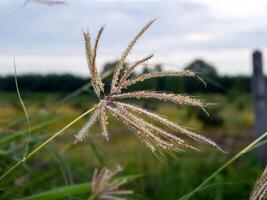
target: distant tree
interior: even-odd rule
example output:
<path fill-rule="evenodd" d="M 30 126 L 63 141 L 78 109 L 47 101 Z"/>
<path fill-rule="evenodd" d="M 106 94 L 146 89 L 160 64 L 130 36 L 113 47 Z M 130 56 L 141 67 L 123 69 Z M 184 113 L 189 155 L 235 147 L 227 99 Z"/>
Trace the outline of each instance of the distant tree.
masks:
<path fill-rule="evenodd" d="M 218 75 L 216 70 L 212 65 L 200 60 L 196 60 L 184 68 L 196 71 L 207 81 L 207 87 L 205 87 L 196 80 L 192 78 L 163 77 L 146 80 L 126 89 L 129 91 L 136 90 L 163 90 L 167 92 L 204 93 L 229 93 L 231 98 L 235 98 L 237 94 L 250 92 L 250 77 L 246 76 L 222 76 Z M 19 86 L 21 91 L 48 92 L 52 92 L 56 91 L 63 92 L 68 92 L 76 90 L 89 82 L 87 77 L 81 77 L 68 74 L 57 75 L 55 74 L 42 75 L 32 74 L 26 74 L 18 77 Z M 16 91 L 14 80 L 14 76 L 0 76 L 0 91 Z M 104 64 L 102 72 L 106 72 L 114 68 L 118 61 L 115 61 Z M 110 87 L 112 75 L 111 75 L 103 80 L 107 91 Z M 141 73 L 145 73 L 150 72 L 153 67 L 147 65 L 141 70 Z M 154 66 L 155 71 L 162 71 L 162 66 L 158 64 Z M 137 74 L 132 75 L 137 77 Z M 267 85 L 267 78 L 266 83 Z"/>
<path fill-rule="evenodd" d="M 102 72 L 102 74 L 110 70 L 114 69 L 116 65 L 117 65 L 119 61 L 117 59 L 116 61 L 105 63 L 107 64 L 104 64 Z M 105 91 L 109 91 L 110 89 L 110 85 L 112 78 L 112 76 L 110 76 L 104 80 L 103 81 L 105 85 Z M 126 63 L 125 62 L 124 67 L 127 67 L 128 64 Z"/>
<path fill-rule="evenodd" d="M 208 84 L 208 87 L 206 88 L 203 86 L 205 85 L 197 84 L 195 80 L 189 79 L 186 78 L 184 82 L 185 82 L 185 91 L 188 92 L 215 92 L 217 86 L 215 85 L 218 85 L 218 74 L 216 68 L 210 64 L 202 60 L 198 59 L 197 59 L 184 68 L 186 69 L 184 70 L 191 70 L 198 73 Z"/>
<path fill-rule="evenodd" d="M 147 73 L 153 71 L 150 69 L 149 68 L 146 64 L 143 68 L 142 72 L 140 73 L 142 74 Z"/>
<path fill-rule="evenodd" d="M 216 68 L 210 64 L 200 59 L 198 59 L 196 60 L 191 63 L 186 67 L 185 66 L 185 70 L 191 70 L 197 72 L 202 76 L 205 78 L 206 77 L 211 77 L 209 78 L 215 77 L 219 76 L 218 75 Z"/>
<path fill-rule="evenodd" d="M 118 62 L 119 61 L 112 61 L 114 62 L 109 62 L 105 64 L 104 64 L 102 72 L 102 74 L 110 70 L 114 69 L 116 65 Z M 105 91 L 109 91 L 110 89 L 110 85 L 112 78 L 112 76 L 107 77 L 104 81 L 103 79 L 103 81 L 105 89 Z"/>
<path fill-rule="evenodd" d="M 104 64 L 103 68 L 102 73 L 104 73 L 114 68 L 115 66 L 118 62 L 119 61 L 112 61 L 114 62 L 109 62 L 105 64 Z"/>
<path fill-rule="evenodd" d="M 156 64 L 155 67 L 155 71 L 157 71 L 161 72 L 162 70 L 162 65 L 160 64 Z"/>
<path fill-rule="evenodd" d="M 165 90 L 166 84 L 165 85 L 166 79 L 165 77 L 161 77 L 163 78 L 158 78 L 157 80 L 157 84 L 156 88 L 157 90 L 161 90 L 161 91 Z M 158 63 L 155 67 L 155 71 L 161 72 L 162 70 L 162 66 L 159 64 Z"/>

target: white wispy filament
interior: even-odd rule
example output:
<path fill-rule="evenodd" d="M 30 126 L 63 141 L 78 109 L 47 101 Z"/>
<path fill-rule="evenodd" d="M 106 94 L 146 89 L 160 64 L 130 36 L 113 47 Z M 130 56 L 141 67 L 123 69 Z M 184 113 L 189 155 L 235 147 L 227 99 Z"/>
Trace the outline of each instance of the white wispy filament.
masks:
<path fill-rule="evenodd" d="M 216 143 L 207 138 L 180 126 L 164 117 L 158 114 L 138 106 L 120 101 L 131 98 L 138 99 L 156 99 L 162 101 L 168 101 L 180 105 L 188 105 L 202 108 L 204 112 L 207 105 L 201 100 L 186 95 L 170 93 L 165 93 L 161 91 L 136 91 L 123 93 L 122 90 L 130 86 L 148 79 L 168 76 L 181 77 L 193 77 L 203 82 L 204 82 L 197 74 L 192 71 L 187 70 L 182 72 L 152 72 L 141 75 L 134 78 L 130 78 L 135 68 L 153 57 L 153 55 L 149 56 L 137 61 L 127 69 L 125 66 L 125 61 L 130 52 L 138 40 L 151 25 L 156 20 L 152 20 L 142 28 L 140 32 L 136 35 L 122 55 L 120 60 L 116 66 L 111 84 L 111 89 L 109 94 L 106 94 L 104 90 L 104 85 L 98 72 L 95 61 L 98 43 L 103 31 L 103 26 L 99 31 L 96 37 L 94 48 L 91 44 L 90 34 L 88 32 L 84 33 L 85 44 L 87 61 L 91 78 L 91 82 L 96 93 L 100 101 L 91 117 L 85 125 L 76 136 L 76 141 L 82 141 L 88 133 L 90 128 L 94 125 L 97 120 L 99 119 L 103 137 L 109 140 L 107 126 L 108 122 L 107 117 L 107 112 L 111 113 L 114 117 L 118 119 L 134 132 L 136 136 L 160 158 L 164 158 L 164 153 L 171 153 L 177 151 L 183 151 L 188 148 L 195 150 L 199 149 L 191 143 L 187 143 L 188 139 L 190 139 L 196 142 L 212 146 L 221 152 L 222 150 Z M 168 129 L 172 130 L 171 132 L 159 127 L 152 123 L 142 119 L 142 115 L 148 117 L 163 124 Z"/>

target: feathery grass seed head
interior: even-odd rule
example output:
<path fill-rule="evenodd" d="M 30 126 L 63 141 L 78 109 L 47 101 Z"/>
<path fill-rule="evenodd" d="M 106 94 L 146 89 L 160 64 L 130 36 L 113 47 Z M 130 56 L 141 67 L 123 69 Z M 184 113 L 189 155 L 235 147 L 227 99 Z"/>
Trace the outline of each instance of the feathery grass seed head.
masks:
<path fill-rule="evenodd" d="M 126 198 L 118 197 L 118 195 L 126 195 L 133 194 L 133 190 L 123 190 L 119 188 L 126 183 L 127 183 L 127 179 L 121 179 L 116 181 L 112 180 L 119 172 L 123 171 L 123 168 L 119 165 L 114 169 L 112 170 L 105 167 L 98 171 L 98 169 L 95 169 L 92 179 L 92 191 L 89 199 L 91 199 L 90 197 L 96 197 L 102 200 L 108 200 L 106 199 L 113 200 L 123 200 Z"/>
<path fill-rule="evenodd" d="M 116 66 L 115 65 L 115 69 L 111 85 L 111 94 L 113 94 L 116 90 L 117 84 L 119 77 L 120 74 L 124 64 L 127 57 L 130 53 L 132 49 L 136 43 L 146 31 L 155 21 L 157 19 L 154 19 L 146 24 L 139 32 L 130 43 L 126 49 L 123 53 L 120 60 Z"/>
<path fill-rule="evenodd" d="M 116 118 L 127 126 L 131 130 L 132 130 L 139 139 L 143 143 L 159 158 L 164 158 L 164 153 L 166 152 L 172 154 L 177 151 L 183 151 L 184 148 L 188 149 L 199 150 L 194 145 L 188 144 L 186 139 L 190 139 L 196 142 L 212 146 L 220 151 L 223 151 L 218 145 L 209 139 L 196 133 L 186 129 L 158 114 L 135 105 L 127 103 L 119 102 L 122 100 L 131 98 L 138 99 L 155 99 L 163 101 L 167 101 L 175 103 L 179 105 L 187 105 L 199 107 L 205 111 L 207 104 L 198 99 L 186 95 L 170 93 L 165 93 L 161 91 L 136 91 L 124 93 L 121 90 L 130 86 L 148 79 L 168 76 L 181 77 L 193 77 L 205 83 L 197 74 L 189 70 L 181 72 L 152 72 L 141 75 L 134 78 L 130 78 L 135 68 L 144 62 L 152 58 L 153 54 L 135 62 L 133 65 L 128 68 L 125 67 L 125 61 L 131 50 L 137 41 L 142 35 L 151 25 L 156 20 L 153 20 L 146 24 L 143 28 L 134 38 L 122 55 L 120 61 L 116 66 L 111 84 L 111 90 L 109 94 L 105 94 L 103 84 L 97 70 L 95 62 L 97 53 L 98 43 L 103 31 L 103 26 L 99 31 L 96 38 L 93 50 L 92 48 L 89 33 L 84 33 L 87 61 L 91 77 L 91 81 L 95 91 L 100 100 L 94 112 L 85 125 L 76 136 L 77 140 L 75 141 L 82 141 L 89 131 L 89 130 L 99 118 L 102 134 L 108 141 L 107 118 L 107 112 L 111 113 Z M 151 122 L 146 121 L 143 117 L 148 117 L 159 122 L 167 128 L 174 132 L 171 132 L 157 126 Z M 107 172 L 100 172 L 101 177 Z"/>
<path fill-rule="evenodd" d="M 267 166 L 266 166 L 264 171 L 257 181 L 254 187 L 250 197 L 250 200 L 266 200 L 267 198 Z"/>

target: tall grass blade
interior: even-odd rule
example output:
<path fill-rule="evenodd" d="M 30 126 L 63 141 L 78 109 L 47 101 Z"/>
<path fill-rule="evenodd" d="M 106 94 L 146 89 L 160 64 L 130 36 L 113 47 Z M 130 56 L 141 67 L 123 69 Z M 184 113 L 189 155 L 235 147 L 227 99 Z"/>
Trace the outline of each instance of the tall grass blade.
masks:
<path fill-rule="evenodd" d="M 22 107 L 27 121 L 28 130 L 28 134 L 27 138 L 28 137 L 25 148 L 23 158 L 24 159 L 27 155 L 29 151 L 29 143 L 31 136 L 31 128 L 29 115 L 27 109 L 23 100 L 21 96 L 18 84 L 17 72 L 16 67 L 15 56 L 13 62 L 14 66 L 15 84 L 17 93 L 20 103 Z"/>
<path fill-rule="evenodd" d="M 65 103 L 70 100 L 79 95 L 83 92 L 87 90 L 92 86 L 91 82 L 90 82 L 88 83 L 87 83 L 76 90 L 68 94 L 59 101 L 52 104 L 48 109 L 51 108 L 53 108 L 61 105 Z M 103 80 L 107 78 L 113 73 L 114 69 L 111 69 L 102 74 L 101 79 Z"/>
<path fill-rule="evenodd" d="M 98 160 L 101 165 L 101 166 L 105 166 L 106 165 L 103 157 L 101 153 L 101 151 L 100 153 L 96 146 L 92 140 L 90 140 L 89 143 L 90 146 L 93 153 L 94 153 Z"/>
<path fill-rule="evenodd" d="M 25 136 L 26 134 L 27 136 L 28 131 L 26 130 L 22 130 L 20 131 L 12 132 L 12 134 L 8 134 L 7 136 L 1 137 L 0 143 L 0 147 L 3 148 L 6 146 L 7 146 L 14 141 L 19 139 Z M 45 122 L 41 123 L 31 127 L 31 132 L 32 134 L 37 131 L 47 126 L 56 120 L 54 119 L 50 120 L 49 120 Z M 8 131 L 7 133 L 9 133 Z"/>
<path fill-rule="evenodd" d="M 33 156 L 42 149 L 53 140 L 58 136 L 60 135 L 66 130 L 73 125 L 78 121 L 93 111 L 94 111 L 95 107 L 92 107 L 92 108 L 88 110 L 76 118 L 60 130 L 54 134 L 45 141 L 42 143 L 32 151 L 25 157 L 21 160 L 19 161 L 15 164 L 3 174 L 0 177 L 0 181 L 1 181 L 8 175 L 23 163 L 30 159 Z"/>
<path fill-rule="evenodd" d="M 13 192 L 6 190 L 2 188 L 0 188 L 0 192 L 5 192 L 3 193 L 9 194 L 15 196 L 17 196 L 17 198 L 22 197 L 23 197 L 23 195 Z"/>
<path fill-rule="evenodd" d="M 59 187 L 54 189 L 37 194 L 27 197 L 19 199 L 22 200 L 45 200 L 49 199 L 50 200 L 54 199 L 58 199 L 66 197 L 73 195 L 76 195 L 90 192 L 91 188 L 91 182 L 85 182 L 87 183 L 75 184 L 75 185 Z"/>
<path fill-rule="evenodd" d="M 43 192 L 27 197 L 19 199 L 22 200 L 45 200 L 49 199 L 50 200 L 62 198 L 74 195 L 77 195 L 85 193 L 89 193 L 91 190 L 91 186 L 92 186 L 91 182 L 87 182 L 85 183 L 77 184 L 69 186 L 58 187 L 58 188 Z M 125 179 L 129 180 L 133 180 L 140 177 L 140 175 L 127 175 L 129 176 L 124 176 L 116 178 L 114 178 L 114 181 L 117 181 Z"/>
<path fill-rule="evenodd" d="M 243 149 L 229 160 L 226 163 L 221 166 L 213 173 L 198 186 L 191 192 L 180 198 L 178 199 L 181 200 L 186 200 L 192 197 L 194 194 L 202 189 L 203 189 L 203 187 L 215 177 L 222 171 L 231 164 L 244 154 L 245 154 L 252 150 L 254 146 L 258 144 L 260 141 L 266 137 L 267 137 L 267 132 L 261 136 L 259 137 Z"/>
<path fill-rule="evenodd" d="M 1 29 L 8 21 L 19 13 L 19 11 L 21 11 L 30 1 L 31 0 L 27 0 L 25 1 L 17 7 L 2 20 L 0 22 L 0 31 Z"/>
<path fill-rule="evenodd" d="M 59 166 L 61 172 L 65 183 L 66 185 L 70 185 L 73 184 L 73 176 L 69 166 L 64 157 L 57 148 L 51 145 L 48 145 L 47 148 L 48 152 L 50 152 L 52 156 L 53 156 Z"/>

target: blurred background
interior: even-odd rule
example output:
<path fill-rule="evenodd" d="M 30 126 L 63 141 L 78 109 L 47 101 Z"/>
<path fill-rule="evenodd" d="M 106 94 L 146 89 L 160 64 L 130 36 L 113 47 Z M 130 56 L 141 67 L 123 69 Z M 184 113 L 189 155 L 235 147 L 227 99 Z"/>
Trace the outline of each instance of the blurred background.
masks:
<path fill-rule="evenodd" d="M 167 159 L 167 164 L 161 162 L 137 140 L 133 133 L 118 121 L 110 117 L 109 129 L 111 140 L 108 144 L 101 137 L 97 126 L 93 129 L 93 134 L 83 143 L 73 145 L 74 135 L 88 119 L 79 122 L 54 141 L 44 150 L 35 156 L 31 161 L 19 168 L 0 185 L 0 199 L 15 199 L 66 186 L 90 181 L 94 167 L 121 165 L 125 168 L 124 174 L 142 174 L 142 177 L 130 182 L 127 187 L 133 189 L 135 193 L 131 199 L 176 199 L 190 192 L 216 169 L 266 130 L 265 65 L 267 42 L 267 2 L 263 0 L 224 0 L 220 1 L 204 0 L 109 0 L 44 1 L 1 0 L 0 5 L 0 164 L 0 174 L 5 171 L 23 156 L 25 144 L 30 141 L 30 149 L 32 149 L 76 117 L 94 105 L 98 101 L 89 85 L 90 79 L 86 61 L 82 32 L 89 30 L 93 37 L 101 26 L 105 25 L 103 37 L 100 42 L 97 60 L 98 68 L 105 76 L 104 83 L 109 86 L 111 80 L 110 71 L 115 65 L 129 42 L 142 26 L 152 19 L 157 18 L 156 22 L 144 35 L 134 49 L 128 60 L 126 65 L 153 52 L 154 58 L 136 70 L 135 74 L 153 71 L 178 71 L 189 69 L 198 72 L 207 83 L 206 87 L 195 80 L 187 78 L 166 78 L 147 80 L 128 89 L 131 90 L 162 90 L 168 92 L 188 94 L 214 104 L 208 108 L 209 116 L 197 109 L 189 107 L 182 107 L 172 104 L 146 100 L 136 103 L 165 115 L 182 126 L 192 128 L 197 132 L 214 139 L 228 154 L 224 154 L 201 146 L 202 152 L 186 152 Z M 248 199 L 256 179 L 266 163 L 266 147 L 245 155 L 215 178 L 208 187 L 196 194 L 192 199 Z M 27 121 L 16 92 L 14 65 L 14 55 L 16 59 L 16 67 L 20 92 L 28 111 L 31 125 L 31 137 L 27 136 Z M 70 199 L 85 199 L 87 192 L 66 197 Z"/>

